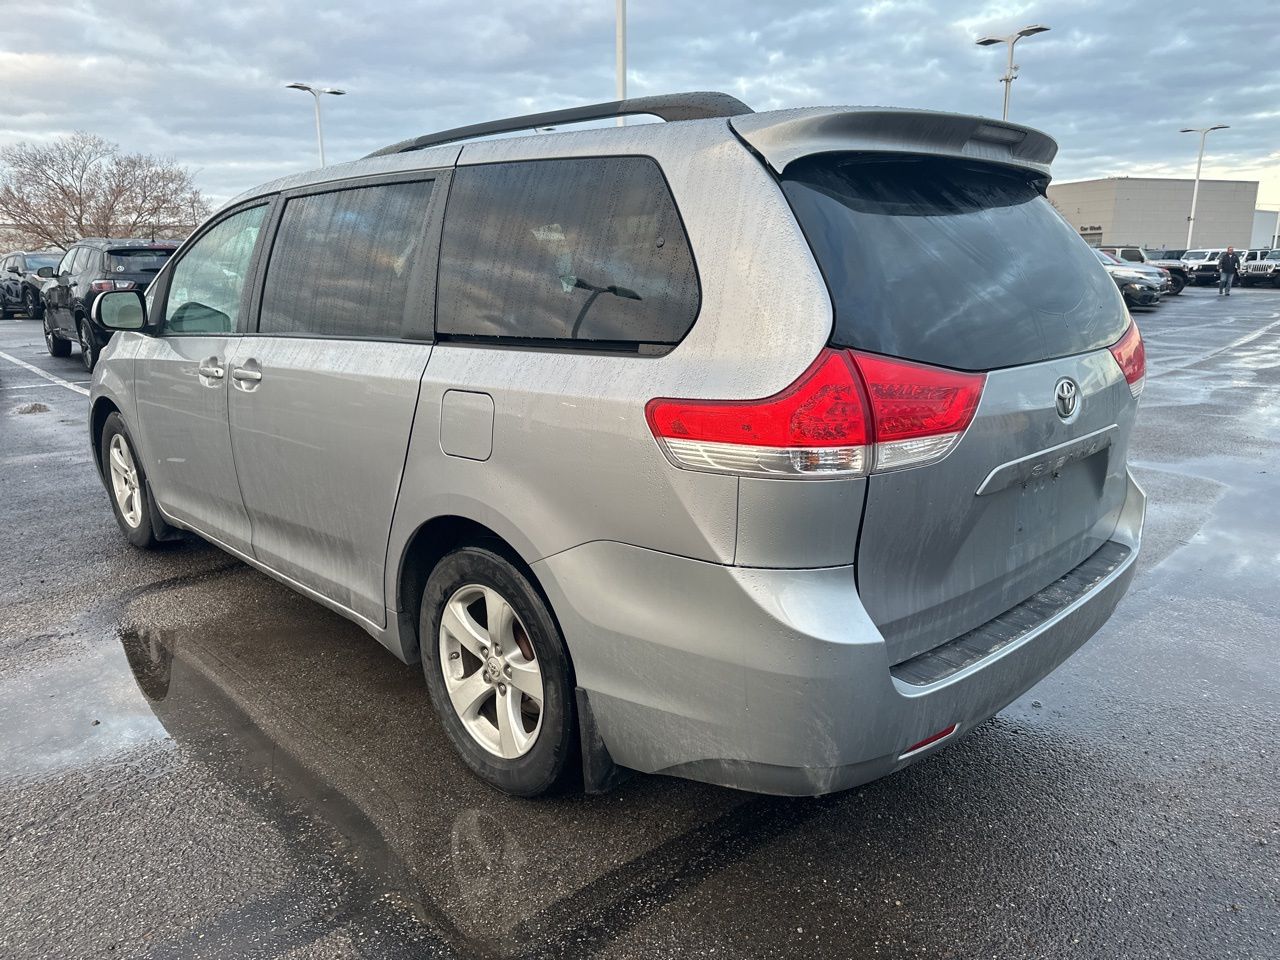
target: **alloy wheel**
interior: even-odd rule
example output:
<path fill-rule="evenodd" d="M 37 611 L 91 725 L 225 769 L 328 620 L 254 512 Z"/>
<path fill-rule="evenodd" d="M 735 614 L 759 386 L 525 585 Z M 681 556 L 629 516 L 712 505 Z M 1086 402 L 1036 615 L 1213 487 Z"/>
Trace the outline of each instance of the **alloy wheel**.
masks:
<path fill-rule="evenodd" d="M 531 750 L 541 730 L 545 692 L 541 670 L 528 633 L 511 604 L 495 589 L 481 584 L 467 584 L 456 590 L 444 606 L 438 637 L 439 661 L 448 697 L 465 730 L 485 751 L 507 760 L 515 760 Z"/>
<path fill-rule="evenodd" d="M 113 495 L 121 515 L 129 527 L 136 528 L 140 525 L 142 518 L 142 502 L 138 472 L 128 443 L 123 434 L 117 432 L 112 438 L 109 445 L 109 469 Z"/>

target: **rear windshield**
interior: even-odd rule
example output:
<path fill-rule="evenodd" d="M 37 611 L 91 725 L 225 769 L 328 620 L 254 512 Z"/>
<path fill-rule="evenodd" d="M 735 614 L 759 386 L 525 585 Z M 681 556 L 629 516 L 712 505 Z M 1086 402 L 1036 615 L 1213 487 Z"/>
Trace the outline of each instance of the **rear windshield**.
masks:
<path fill-rule="evenodd" d="M 55 267 L 61 260 L 62 254 L 29 254 L 24 257 L 28 271 L 34 271 L 46 266 L 51 267 Z"/>
<path fill-rule="evenodd" d="M 1030 363 L 1100 348 L 1119 339 L 1127 323 L 1121 298 L 1090 246 L 1060 217 L 1028 175 L 978 163 L 911 155 L 842 153 L 812 156 L 790 164 L 783 173 L 783 187 L 825 276 L 835 306 L 834 344 L 955 368 L 984 370 Z"/>
<path fill-rule="evenodd" d="M 108 250 L 106 257 L 106 271 L 125 273 L 157 273 L 174 251 L 169 248 L 154 249 L 150 248 L 125 248 Z"/>

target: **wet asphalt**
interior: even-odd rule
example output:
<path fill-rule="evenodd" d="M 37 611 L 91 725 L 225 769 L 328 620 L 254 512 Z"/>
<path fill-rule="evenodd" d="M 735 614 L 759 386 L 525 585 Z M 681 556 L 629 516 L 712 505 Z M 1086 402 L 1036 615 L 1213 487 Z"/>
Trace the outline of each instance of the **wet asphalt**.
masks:
<path fill-rule="evenodd" d="M 313 958 L 344 957 L 723 957 L 1272 958 L 1280 957 L 1280 583 L 1280 290 L 1239 290 L 1229 301 L 1197 288 L 1137 316 L 1147 339 L 1149 377 L 1130 457 L 1151 500 L 1140 572 L 1110 623 L 1066 665 L 975 733 L 891 778 L 818 801 L 764 798 L 661 777 L 636 777 L 605 797 L 525 801 L 505 798 L 472 779 L 453 755 L 431 713 L 418 668 L 402 665 L 356 627 L 194 538 L 152 554 L 131 549 L 118 533 L 86 442 L 86 377 L 77 358 L 50 359 L 34 321 L 0 323 L 0 957 Z M 13 358 L 69 382 L 52 384 Z"/>

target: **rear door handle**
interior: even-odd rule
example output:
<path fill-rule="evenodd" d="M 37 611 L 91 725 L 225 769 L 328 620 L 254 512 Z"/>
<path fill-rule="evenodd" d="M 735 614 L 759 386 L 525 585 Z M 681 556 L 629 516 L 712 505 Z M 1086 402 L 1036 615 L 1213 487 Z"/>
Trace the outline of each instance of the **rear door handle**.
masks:
<path fill-rule="evenodd" d="M 241 367 L 233 370 L 231 375 L 234 380 L 250 382 L 259 382 L 262 378 L 261 372 L 257 370 Z"/>

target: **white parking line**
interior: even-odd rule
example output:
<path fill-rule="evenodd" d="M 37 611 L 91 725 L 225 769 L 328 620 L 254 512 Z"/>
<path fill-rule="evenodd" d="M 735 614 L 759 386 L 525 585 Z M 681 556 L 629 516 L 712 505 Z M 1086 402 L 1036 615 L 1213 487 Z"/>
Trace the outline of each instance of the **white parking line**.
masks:
<path fill-rule="evenodd" d="M 47 383 L 34 383 L 30 384 L 22 384 L 16 385 L 0 384 L 0 390 L 15 391 L 20 390 L 47 389 L 51 385 Z M 82 381 L 80 382 L 70 382 L 71 386 L 88 384 L 92 381 Z"/>
<path fill-rule="evenodd" d="M 47 372 L 27 362 L 0 350 L 0 357 L 41 377 L 48 381 L 85 396 L 90 396 L 90 391 L 84 387 L 68 381 L 53 374 Z"/>

